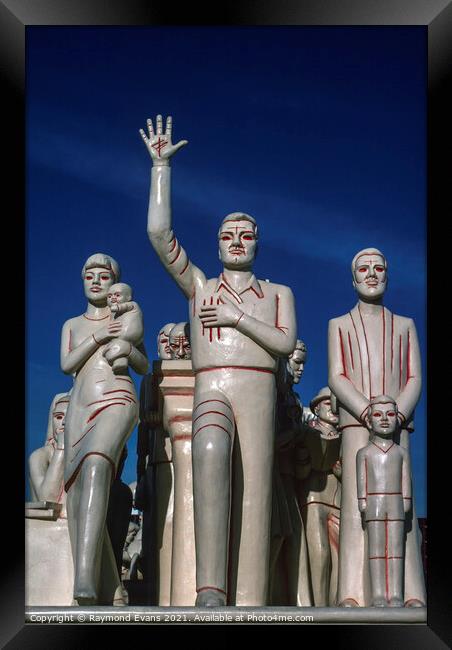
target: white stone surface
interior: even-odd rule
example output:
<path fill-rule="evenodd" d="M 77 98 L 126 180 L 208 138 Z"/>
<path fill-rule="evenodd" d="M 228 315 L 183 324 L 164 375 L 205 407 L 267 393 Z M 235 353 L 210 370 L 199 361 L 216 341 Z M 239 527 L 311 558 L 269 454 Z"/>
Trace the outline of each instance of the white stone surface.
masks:
<path fill-rule="evenodd" d="M 30 518 L 26 518 L 25 525 L 26 542 L 25 591 L 25 606 L 71 606 L 73 599 L 73 563 L 68 528 L 67 519 L 47 520 Z"/>

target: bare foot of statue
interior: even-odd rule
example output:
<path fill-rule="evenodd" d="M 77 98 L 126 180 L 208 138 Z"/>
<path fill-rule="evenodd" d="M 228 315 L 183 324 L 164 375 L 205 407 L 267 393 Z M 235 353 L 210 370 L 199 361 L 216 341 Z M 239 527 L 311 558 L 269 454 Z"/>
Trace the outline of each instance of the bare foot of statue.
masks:
<path fill-rule="evenodd" d="M 195 603 L 197 607 L 217 607 L 226 606 L 226 595 L 216 590 L 211 589 L 207 589 L 199 593 L 196 599 L 196 603 Z"/>
<path fill-rule="evenodd" d="M 359 605 L 356 600 L 355 600 L 352 598 L 348 598 L 344 600 L 338 605 L 341 607 L 359 607 Z"/>
<path fill-rule="evenodd" d="M 89 606 L 96 605 L 98 602 L 97 594 L 95 592 L 88 589 L 79 589 L 74 592 L 74 599 L 78 604 L 80 606 Z"/>
<path fill-rule="evenodd" d="M 400 598 L 394 597 L 389 600 L 389 607 L 403 607 L 404 605 L 403 600 Z"/>
<path fill-rule="evenodd" d="M 425 607 L 425 603 L 417 599 L 410 599 L 405 603 L 405 607 Z"/>

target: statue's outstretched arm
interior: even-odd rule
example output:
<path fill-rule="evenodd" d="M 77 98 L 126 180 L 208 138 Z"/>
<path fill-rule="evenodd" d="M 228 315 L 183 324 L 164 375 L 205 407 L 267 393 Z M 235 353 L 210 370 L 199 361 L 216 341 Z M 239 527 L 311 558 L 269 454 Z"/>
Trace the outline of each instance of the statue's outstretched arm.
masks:
<path fill-rule="evenodd" d="M 176 237 L 172 229 L 171 206 L 171 179 L 170 158 L 182 147 L 188 143 L 184 139 L 173 145 L 171 140 L 172 130 L 172 119 L 169 115 L 167 119 L 165 132 L 163 132 L 162 121 L 162 116 L 158 115 L 156 121 L 156 131 L 154 132 L 152 121 L 147 119 L 149 137 L 141 128 L 140 133 L 153 162 L 151 174 L 151 185 L 148 216 L 148 235 L 152 245 L 164 266 L 176 282 L 188 299 L 192 298 L 196 285 L 197 280 L 205 281 L 204 275 L 196 266 L 192 264 Z"/>

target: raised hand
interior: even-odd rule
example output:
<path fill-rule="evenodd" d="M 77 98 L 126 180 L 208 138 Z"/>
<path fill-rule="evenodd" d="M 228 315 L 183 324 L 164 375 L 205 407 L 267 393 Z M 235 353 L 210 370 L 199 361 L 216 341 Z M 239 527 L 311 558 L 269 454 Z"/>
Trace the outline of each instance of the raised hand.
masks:
<path fill-rule="evenodd" d="M 149 136 L 147 137 L 143 129 L 140 129 L 140 133 L 151 157 L 154 166 L 168 166 L 170 158 L 175 152 L 188 143 L 188 140 L 182 140 L 173 145 L 171 140 L 172 130 L 172 117 L 168 115 L 166 123 L 166 129 L 163 134 L 162 116 L 157 114 L 156 123 L 156 129 L 155 133 L 151 119 L 147 119 L 147 124 Z"/>

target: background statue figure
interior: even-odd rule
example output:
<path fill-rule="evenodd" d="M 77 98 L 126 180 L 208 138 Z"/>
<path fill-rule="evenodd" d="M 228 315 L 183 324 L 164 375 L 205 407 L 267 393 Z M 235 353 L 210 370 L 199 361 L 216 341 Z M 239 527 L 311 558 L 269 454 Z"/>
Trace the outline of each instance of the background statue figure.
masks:
<path fill-rule="evenodd" d="M 313 598 L 315 607 L 335 606 L 336 602 L 338 574 L 338 555 L 341 497 L 340 436 L 337 430 L 338 417 L 333 406 L 334 397 L 326 386 L 311 401 L 310 406 L 315 418 L 308 421 L 302 445 L 298 448 L 299 458 L 303 452 L 304 463 L 298 465 L 298 490 L 298 498 L 305 525 Z"/>
<path fill-rule="evenodd" d="M 54 397 L 50 406 L 46 439 L 44 446 L 35 450 L 30 456 L 29 460 L 30 482 L 32 501 L 47 501 L 57 503 L 65 503 L 64 482 L 64 437 L 65 419 L 71 393 L 59 393 Z"/>
<path fill-rule="evenodd" d="M 368 529 L 368 557 L 371 581 L 372 607 L 400 607 L 404 606 L 403 593 L 404 534 L 405 514 L 411 510 L 411 472 L 408 452 L 392 440 L 398 426 L 397 415 L 397 405 L 394 399 L 383 394 L 371 400 L 366 418 L 371 434 L 370 442 L 357 453 L 356 462 L 358 506 Z"/>
<path fill-rule="evenodd" d="M 371 399 L 380 394 L 389 395 L 397 402 L 400 430 L 398 436 L 402 447 L 409 451 L 409 432 L 413 430 L 413 415 L 421 390 L 421 362 L 416 329 L 412 319 L 396 315 L 383 306 L 383 298 L 387 284 L 387 261 L 378 249 L 368 248 L 356 254 L 352 262 L 353 285 L 359 296 L 358 304 L 348 313 L 330 321 L 328 337 L 329 353 L 329 386 L 338 399 L 340 429 L 342 433 L 342 495 L 339 564 L 338 604 L 345 606 L 367 606 L 371 599 L 365 535 L 358 506 L 356 487 L 356 454 L 369 441 L 369 433 L 364 419 Z M 424 606 L 426 597 L 420 549 L 420 534 L 414 506 L 406 520 L 407 538 L 405 562 L 405 598 L 407 606 Z"/>
<path fill-rule="evenodd" d="M 88 301 L 86 312 L 67 321 L 63 326 L 61 342 L 61 367 L 66 374 L 76 374 L 66 418 L 65 437 L 65 488 L 67 492 L 68 521 L 74 564 L 74 599 L 81 605 L 123 603 L 120 581 L 106 525 L 106 517 L 111 483 L 115 477 L 123 448 L 136 423 L 138 408 L 134 386 L 127 369 L 121 374 L 115 374 L 112 369 L 113 361 L 126 355 L 130 366 L 138 373 L 145 374 L 148 364 L 142 345 L 138 347 L 121 338 L 124 323 L 119 319 L 111 321 L 107 298 L 110 287 L 119 280 L 119 265 L 110 256 L 99 253 L 89 257 L 81 271 L 85 295 Z"/>
<path fill-rule="evenodd" d="M 272 466 L 274 445 L 275 375 L 279 358 L 293 352 L 296 338 L 296 324 L 293 294 L 287 286 L 257 281 L 251 269 L 257 251 L 258 230 L 254 218 L 239 212 L 224 217 L 218 233 L 220 258 L 223 264 L 223 271 L 218 278 L 207 279 L 202 271 L 191 262 L 172 231 L 170 199 L 170 158 L 186 141 L 173 145 L 171 139 L 172 121 L 169 117 L 163 134 L 162 117 L 158 115 L 156 133 L 148 119 L 149 137 L 141 133 L 153 162 L 148 222 L 148 236 L 161 261 L 189 301 L 193 369 L 196 373 L 192 442 L 196 553 L 197 606 L 216 606 L 228 603 L 239 605 L 262 605 L 266 603 L 268 586 Z M 228 582 L 228 556 L 231 549 L 230 574 Z M 231 537 L 229 527 L 231 513 Z"/>
<path fill-rule="evenodd" d="M 171 330 L 169 336 L 169 344 L 171 359 L 190 360 L 191 356 L 190 329 L 189 323 L 185 322 L 182 322 L 175 325 Z"/>
<path fill-rule="evenodd" d="M 303 373 L 307 355 L 306 346 L 302 340 L 297 340 L 295 347 L 285 363 L 281 360 L 277 384 L 276 429 L 273 481 L 272 536 L 270 559 L 271 581 L 271 603 L 275 605 L 312 606 L 312 600 L 309 577 L 309 564 L 304 526 L 297 499 L 295 476 L 295 450 L 303 433 L 303 408 L 298 396 L 293 389 L 294 385 L 299 383 Z"/>

